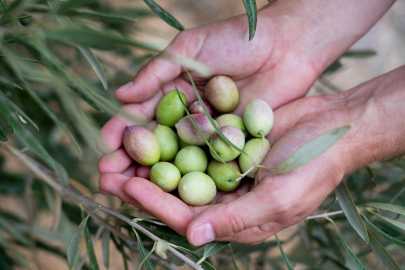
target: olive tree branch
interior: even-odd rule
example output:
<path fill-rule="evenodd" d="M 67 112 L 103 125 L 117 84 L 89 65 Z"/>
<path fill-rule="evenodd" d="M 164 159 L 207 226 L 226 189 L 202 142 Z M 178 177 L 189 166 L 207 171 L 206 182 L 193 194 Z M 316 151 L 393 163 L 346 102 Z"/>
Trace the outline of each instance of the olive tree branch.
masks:
<path fill-rule="evenodd" d="M 159 238 L 135 222 L 118 212 L 102 205 L 84 196 L 78 190 L 71 186 L 64 187 L 59 182 L 57 177 L 49 170 L 28 156 L 12 146 L 10 144 L 1 142 L 0 146 L 15 156 L 21 161 L 41 179 L 53 188 L 61 193 L 64 198 L 70 198 L 72 202 L 78 205 L 82 204 L 87 210 L 96 208 L 98 207 L 100 211 L 116 217 L 141 232 L 154 241 L 159 241 Z M 193 261 L 172 247 L 169 247 L 169 251 L 194 269 L 199 270 L 203 269 Z"/>

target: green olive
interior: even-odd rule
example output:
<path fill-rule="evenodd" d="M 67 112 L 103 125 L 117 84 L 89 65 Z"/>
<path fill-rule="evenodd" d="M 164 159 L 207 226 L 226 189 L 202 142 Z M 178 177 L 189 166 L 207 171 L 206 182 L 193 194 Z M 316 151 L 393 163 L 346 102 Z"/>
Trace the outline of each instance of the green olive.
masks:
<path fill-rule="evenodd" d="M 159 162 L 152 166 L 150 173 L 150 180 L 155 184 L 160 187 L 163 191 L 168 192 L 175 190 L 177 187 L 181 178 L 181 175 L 177 167 L 170 163 L 166 162 Z"/>
<path fill-rule="evenodd" d="M 204 205 L 208 204 L 213 201 L 216 195 L 216 187 L 214 182 L 209 176 L 204 173 L 200 172 L 190 172 L 181 178 L 178 188 L 179 195 L 183 201 L 190 205 Z"/>
<path fill-rule="evenodd" d="M 158 140 L 154 133 L 148 129 L 142 126 L 136 125 L 132 125 L 125 128 L 123 139 L 124 146 L 126 151 L 134 160 L 142 165 L 147 166 L 152 165 L 158 162 L 160 158 L 160 145 Z"/>
<path fill-rule="evenodd" d="M 160 160 L 165 161 L 169 161 L 173 160 L 178 152 L 179 148 L 179 144 L 177 136 L 175 132 L 170 128 L 166 126 L 162 125 L 159 124 L 155 129 L 153 132 L 157 138 L 160 144 L 161 153 L 160 158 Z"/>
<path fill-rule="evenodd" d="M 161 100 L 158 105 L 156 111 L 156 118 L 158 123 L 170 127 L 174 127 L 177 122 L 184 116 L 185 110 L 179 97 L 176 91 L 174 90 L 165 95 Z M 180 93 L 183 101 L 186 105 L 186 96 L 181 92 Z"/>
<path fill-rule="evenodd" d="M 245 137 L 246 138 L 248 134 L 242 118 L 236 115 L 232 114 L 224 114 L 220 116 L 216 119 L 216 120 L 219 126 L 221 127 L 229 125 L 235 126 L 239 128 L 243 133 Z"/>
<path fill-rule="evenodd" d="M 210 104 L 214 108 L 218 111 L 224 113 L 230 112 L 235 109 L 238 104 L 239 100 L 239 93 L 237 88 L 233 80 L 226 76 L 214 76 L 207 84 L 205 90 L 205 96 Z"/>
<path fill-rule="evenodd" d="M 241 181 L 235 181 L 235 179 L 239 177 L 239 174 L 229 168 L 221 162 L 215 160 L 211 160 L 208 166 L 207 170 L 207 174 L 212 178 L 215 183 L 218 190 L 225 191 L 230 191 L 234 189 L 239 185 Z M 240 169 L 236 161 L 231 161 L 226 164 L 240 173 Z"/>
<path fill-rule="evenodd" d="M 240 152 L 233 147 L 229 144 L 216 132 L 212 137 L 210 141 L 211 146 L 215 150 L 216 154 L 210 148 L 210 152 L 213 158 L 219 161 L 218 155 L 223 161 L 227 162 L 232 160 L 239 156 Z M 243 149 L 245 142 L 245 138 L 242 131 L 238 128 L 234 126 L 225 126 L 220 128 L 220 130 L 227 139 L 240 149 Z"/>
<path fill-rule="evenodd" d="M 271 108 L 265 101 L 258 99 L 253 100 L 246 105 L 243 116 L 244 123 L 249 133 L 255 137 L 262 137 L 261 132 L 265 137 L 269 133 L 274 123 L 274 116 L 273 112 Z"/>
<path fill-rule="evenodd" d="M 196 146 L 187 146 L 179 151 L 175 159 L 175 164 L 182 176 L 190 172 L 194 172 L 196 171 L 201 172 L 205 172 L 207 165 L 207 157 L 203 150 Z"/>
<path fill-rule="evenodd" d="M 239 157 L 239 165 L 242 172 L 243 173 L 250 169 L 253 163 L 252 160 L 254 161 L 259 165 L 262 163 L 270 149 L 270 144 L 267 139 L 259 138 L 255 138 L 248 141 L 244 146 L 243 151 L 246 152 L 252 159 L 242 153 Z M 258 168 L 256 167 L 247 174 L 247 177 L 253 178 L 257 175 Z"/>

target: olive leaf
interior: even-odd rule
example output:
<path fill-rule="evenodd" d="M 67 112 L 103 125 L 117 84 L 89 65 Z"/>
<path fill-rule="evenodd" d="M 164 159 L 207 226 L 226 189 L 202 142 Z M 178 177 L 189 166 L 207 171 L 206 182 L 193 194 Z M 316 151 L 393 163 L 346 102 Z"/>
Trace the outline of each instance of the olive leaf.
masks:
<path fill-rule="evenodd" d="M 367 267 L 363 265 L 363 264 L 348 245 L 342 236 L 338 228 L 333 220 L 329 218 L 325 218 L 332 223 L 335 229 L 338 234 L 340 240 L 343 246 L 348 253 L 353 262 L 355 263 L 358 269 L 365 270 L 367 269 Z"/>
<path fill-rule="evenodd" d="M 204 250 L 203 256 L 197 263 L 197 265 L 199 265 L 210 256 L 222 250 L 225 246 L 229 244 L 229 242 L 220 242 L 214 241 L 205 245 Z"/>
<path fill-rule="evenodd" d="M 13 86 L 22 90 L 24 89 L 22 87 L 18 85 L 13 82 L 1 77 L 0 78 L 0 82 L 2 82 Z"/>
<path fill-rule="evenodd" d="M 387 251 L 370 232 L 369 235 L 369 240 L 370 238 L 369 244 L 372 250 L 376 257 L 384 268 L 388 270 L 401 270 L 401 269 L 398 264 L 394 259 Z"/>
<path fill-rule="evenodd" d="M 384 220 L 399 228 L 403 230 L 405 230 L 405 224 L 401 222 L 387 217 L 374 212 L 369 210 L 367 210 L 367 211 Z"/>
<path fill-rule="evenodd" d="M 400 246 L 405 247 L 405 241 L 398 240 L 391 236 L 386 233 L 373 224 L 366 216 L 362 214 L 363 219 L 368 223 L 370 227 L 374 230 L 382 237 L 387 240 Z"/>
<path fill-rule="evenodd" d="M 286 255 L 279 240 L 277 236 L 277 234 L 273 235 L 275 236 L 277 243 L 277 244 L 279 248 L 283 259 L 286 265 L 288 270 L 294 270 L 294 268 L 289 260 Z"/>
<path fill-rule="evenodd" d="M 353 228 L 367 244 L 368 241 L 368 236 L 367 231 L 363 222 L 360 216 L 353 200 L 348 189 L 343 180 L 334 191 L 338 199 L 340 205 L 347 219 Z"/>
<path fill-rule="evenodd" d="M 7 133 L 1 122 L 0 124 L 0 141 L 6 142 L 8 139 Z"/>
<path fill-rule="evenodd" d="M 102 233 L 102 249 L 103 259 L 104 265 L 106 269 L 109 269 L 110 248 L 110 232 L 108 229 L 104 229 Z"/>
<path fill-rule="evenodd" d="M 254 36 L 256 31 L 257 21 L 257 8 L 255 0 L 242 0 L 244 4 L 246 11 L 248 19 L 249 27 L 249 41 L 253 39 Z"/>
<path fill-rule="evenodd" d="M 98 209 L 99 208 L 96 208 L 87 215 L 82 221 L 78 227 L 72 238 L 68 248 L 67 251 L 67 257 L 68 261 L 69 269 L 72 269 L 76 264 L 79 256 L 80 248 L 80 243 L 84 232 L 86 227 L 87 222 L 90 216 L 95 213 Z"/>
<path fill-rule="evenodd" d="M 88 257 L 90 262 L 90 266 L 92 270 L 99 270 L 99 268 L 97 260 L 95 253 L 93 244 L 92 242 L 90 233 L 87 227 L 86 227 L 84 231 L 86 247 Z"/>
<path fill-rule="evenodd" d="M 193 260 L 197 261 L 201 260 L 201 256 L 200 256 L 193 252 L 181 246 L 171 245 L 175 248 L 180 252 L 191 257 Z M 205 270 L 216 270 L 209 262 L 205 261 L 204 260 L 201 264 L 202 268 Z"/>
<path fill-rule="evenodd" d="M 155 247 L 155 244 L 154 246 L 150 253 L 146 253 L 146 251 L 136 230 L 132 226 L 132 229 L 135 234 L 137 240 L 141 255 L 143 259 L 142 263 L 141 263 L 137 269 L 141 269 L 139 268 L 144 264 L 146 269 L 149 270 L 155 270 L 155 267 L 151 260 L 149 259 L 149 255 L 154 251 Z"/>
<path fill-rule="evenodd" d="M 153 12 L 157 15 L 164 21 L 171 26 L 179 30 L 179 31 L 183 31 L 184 29 L 184 27 L 170 14 L 157 4 L 155 1 L 151 0 L 143 0 Z"/>
<path fill-rule="evenodd" d="M 399 214 L 405 216 L 405 207 L 391 204 L 384 203 L 370 202 L 372 203 L 367 203 L 363 206 L 365 207 L 369 207 L 384 210 Z"/>
<path fill-rule="evenodd" d="M 278 166 L 271 168 L 267 168 L 263 166 L 258 166 L 266 170 L 276 174 L 280 174 L 289 172 L 306 164 L 312 160 L 316 158 L 326 151 L 331 147 L 350 130 L 350 126 L 344 126 L 337 128 L 333 129 L 326 132 L 306 143 L 299 148 L 280 164 Z"/>

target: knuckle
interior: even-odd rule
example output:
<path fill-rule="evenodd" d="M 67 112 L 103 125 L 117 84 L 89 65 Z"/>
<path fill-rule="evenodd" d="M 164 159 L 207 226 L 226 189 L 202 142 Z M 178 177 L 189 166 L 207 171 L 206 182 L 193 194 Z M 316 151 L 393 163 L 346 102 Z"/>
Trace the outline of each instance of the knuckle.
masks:
<path fill-rule="evenodd" d="M 243 218 L 237 214 L 233 213 L 228 213 L 226 217 L 228 226 L 229 226 L 230 232 L 233 234 L 238 234 L 236 233 L 243 231 L 246 227 Z"/>

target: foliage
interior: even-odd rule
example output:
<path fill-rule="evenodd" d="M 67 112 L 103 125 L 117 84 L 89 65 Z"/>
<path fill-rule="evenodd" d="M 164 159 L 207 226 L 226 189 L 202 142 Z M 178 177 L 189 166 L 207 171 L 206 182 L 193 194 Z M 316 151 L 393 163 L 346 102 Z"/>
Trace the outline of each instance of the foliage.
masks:
<path fill-rule="evenodd" d="M 135 22 L 154 13 L 179 31 L 185 29 L 176 19 L 152 0 L 145 1 L 144 8 L 128 8 L 120 10 L 104 2 L 93 1 L 23 0 L 8 1 L 0 0 L 0 138 L 0 200 L 10 199 L 25 203 L 23 208 L 0 207 L 0 269 L 31 268 L 41 263 L 21 251 L 31 251 L 33 255 L 44 252 L 53 256 L 63 257 L 72 268 L 97 269 L 103 265 L 108 268 L 112 261 L 110 252 L 120 252 L 124 261 L 122 269 L 140 267 L 153 270 L 158 265 L 170 269 L 176 269 L 185 263 L 196 269 L 240 269 L 292 269 L 296 266 L 307 269 L 347 269 L 368 268 L 403 269 L 405 241 L 404 223 L 405 187 L 404 158 L 391 159 L 391 163 L 377 163 L 372 168 L 357 170 L 335 191 L 340 203 L 335 203 L 335 193 L 331 194 L 316 212 L 320 214 L 300 223 L 289 236 L 281 232 L 279 238 L 254 246 L 213 242 L 200 249 L 191 246 L 184 237 L 157 221 L 133 219 L 146 216 L 134 207 L 124 204 L 119 207 L 95 194 L 94 172 L 99 154 L 94 145 L 100 128 L 121 106 L 113 99 L 112 91 L 129 80 L 143 64 L 159 51 L 158 46 L 132 38 L 133 31 L 140 32 Z M 315 140 L 284 165 L 293 169 L 302 164 L 319 155 L 341 137 L 337 137 L 322 146 L 321 140 Z M 368 57 L 374 55 L 374 51 L 348 51 L 331 65 L 320 78 L 321 85 L 334 91 L 338 90 L 327 81 L 328 75 L 340 69 L 342 57 Z M 249 21 L 249 40 L 254 37 L 257 13 L 255 0 L 243 0 Z M 169 243 L 163 251 L 153 252 L 163 239 Z M 87 255 L 83 257 L 81 247 L 85 246 Z M 82 219 L 82 209 L 90 214 Z M 45 215 L 51 226 L 41 221 Z M 167 249 L 168 259 L 162 259 L 163 255 Z M 110 208 L 98 206 L 101 201 Z M 279 247 L 279 251 L 270 254 L 271 250 Z M 117 59 L 126 60 L 123 66 Z M 101 246 L 94 245 L 98 241 L 102 242 Z M 149 6 L 152 12 L 146 11 Z"/>

